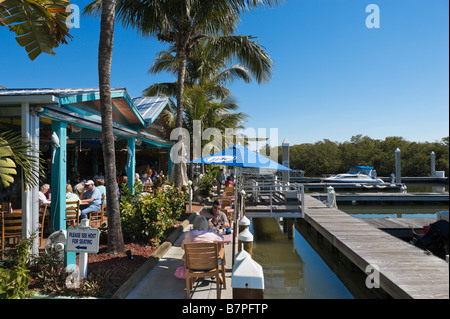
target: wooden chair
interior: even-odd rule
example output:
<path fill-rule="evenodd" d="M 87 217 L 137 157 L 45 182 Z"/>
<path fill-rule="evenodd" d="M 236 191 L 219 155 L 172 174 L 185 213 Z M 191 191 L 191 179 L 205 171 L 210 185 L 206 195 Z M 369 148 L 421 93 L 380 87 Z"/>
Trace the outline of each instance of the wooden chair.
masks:
<path fill-rule="evenodd" d="M 235 196 L 235 195 L 234 191 L 224 191 L 223 196 L 224 197 L 231 197 Z"/>
<path fill-rule="evenodd" d="M 49 208 L 51 208 L 47 205 L 40 203 L 39 208 L 39 217 L 40 237 L 39 245 L 43 250 L 44 244 L 44 232 L 49 233 L 50 233 L 50 212 L 48 212 Z"/>
<path fill-rule="evenodd" d="M 22 237 L 22 213 L 11 213 L 1 211 L 1 245 L 2 259 L 5 259 L 5 239 L 16 239 Z"/>
<path fill-rule="evenodd" d="M 226 208 L 224 207 L 229 206 L 231 208 L 232 204 L 233 206 L 233 202 L 230 198 L 220 197 L 221 198 L 216 198 L 221 201 L 222 207 L 222 208 Z"/>
<path fill-rule="evenodd" d="M 232 192 L 234 197 L 235 190 L 234 186 L 228 186 L 224 188 L 224 192 Z"/>
<path fill-rule="evenodd" d="M 66 202 L 66 226 L 76 227 L 79 223 L 80 211 L 80 204 L 79 200 L 75 200 L 77 201 L 70 201 Z"/>
<path fill-rule="evenodd" d="M 186 276 L 186 280 L 187 298 L 190 299 L 190 292 L 196 279 L 202 277 L 211 277 L 215 276 L 216 278 L 217 299 L 220 299 L 220 286 L 221 282 L 226 290 L 225 271 L 225 254 L 223 246 L 221 243 L 213 242 L 198 242 L 194 243 L 184 243 L 185 254 Z"/>
<path fill-rule="evenodd" d="M 93 227 L 98 228 L 103 224 L 104 220 L 104 212 L 106 211 L 105 200 L 105 195 L 103 194 L 102 193 L 101 206 L 100 210 L 93 212 L 89 213 L 90 226 Z"/>
<path fill-rule="evenodd" d="M 144 184 L 143 187 L 143 191 L 149 193 L 153 194 L 153 184 Z"/>
<path fill-rule="evenodd" d="M 234 209 L 223 209 L 222 207 L 221 211 L 226 215 L 230 225 L 232 225 L 234 218 Z"/>

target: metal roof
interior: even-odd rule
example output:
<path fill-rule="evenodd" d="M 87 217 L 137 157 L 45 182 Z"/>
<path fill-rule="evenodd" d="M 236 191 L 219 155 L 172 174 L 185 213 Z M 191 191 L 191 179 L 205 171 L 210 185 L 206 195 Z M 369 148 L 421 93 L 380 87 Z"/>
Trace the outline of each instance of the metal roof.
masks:
<path fill-rule="evenodd" d="M 150 124 L 154 122 L 164 108 L 169 102 L 169 98 L 165 97 L 139 97 L 132 99 L 133 103 L 139 111 L 139 112 L 146 122 Z"/>
<path fill-rule="evenodd" d="M 50 88 L 28 89 L 20 88 L 12 89 L 0 88 L 0 104 L 19 105 L 23 102 L 44 105 L 44 111 L 43 116 L 56 119 L 66 119 L 77 125 L 88 127 L 98 131 L 101 124 L 100 94 L 98 88 Z M 168 98 L 158 97 L 142 97 L 131 99 L 125 88 L 111 88 L 111 93 L 113 104 L 113 120 L 115 128 L 148 142 L 152 142 L 153 144 L 166 147 L 172 145 L 171 142 L 164 139 L 145 132 L 139 132 L 140 130 L 145 129 L 155 120 L 168 103 Z"/>

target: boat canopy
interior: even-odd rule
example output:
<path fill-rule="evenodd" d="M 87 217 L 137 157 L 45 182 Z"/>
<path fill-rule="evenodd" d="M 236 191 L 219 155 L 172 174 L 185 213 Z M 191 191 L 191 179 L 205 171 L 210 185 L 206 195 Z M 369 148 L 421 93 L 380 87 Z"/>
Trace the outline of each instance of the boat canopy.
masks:
<path fill-rule="evenodd" d="M 368 175 L 372 177 L 372 172 L 374 168 L 375 167 L 367 166 L 352 166 L 347 174 L 363 174 Z"/>

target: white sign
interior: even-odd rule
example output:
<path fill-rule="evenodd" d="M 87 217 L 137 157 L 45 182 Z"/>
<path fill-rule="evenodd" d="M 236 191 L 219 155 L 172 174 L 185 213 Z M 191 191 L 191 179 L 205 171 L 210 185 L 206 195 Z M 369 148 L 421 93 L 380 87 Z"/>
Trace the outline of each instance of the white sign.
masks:
<path fill-rule="evenodd" d="M 223 156 L 215 156 L 207 158 L 204 159 L 205 162 L 233 162 L 236 158 L 236 156 L 233 156 L 225 155 Z"/>
<path fill-rule="evenodd" d="M 82 253 L 97 253 L 99 249 L 99 239 L 100 233 L 98 229 L 92 229 L 89 227 L 82 226 L 78 226 L 75 228 L 68 228 L 67 232 L 66 251 Z"/>

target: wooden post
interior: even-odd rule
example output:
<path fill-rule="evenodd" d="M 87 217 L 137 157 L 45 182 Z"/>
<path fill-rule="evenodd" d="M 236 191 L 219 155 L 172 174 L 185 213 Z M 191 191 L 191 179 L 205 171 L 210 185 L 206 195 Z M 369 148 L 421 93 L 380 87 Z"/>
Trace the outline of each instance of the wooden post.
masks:
<path fill-rule="evenodd" d="M 397 148 L 395 152 L 395 157 L 396 175 L 396 183 L 399 184 L 401 183 L 401 152 L 399 148 Z"/>
<path fill-rule="evenodd" d="M 22 236 L 25 238 L 29 238 L 31 234 L 37 231 L 39 227 L 39 201 L 38 196 L 39 186 L 30 187 L 26 193 L 22 182 Z M 39 149 L 39 117 L 37 112 L 31 110 L 29 103 L 22 103 L 21 108 L 21 133 L 24 138 L 31 143 L 37 149 Z M 32 254 L 37 256 L 39 252 L 39 236 L 36 236 L 32 248 Z M 38 157 L 38 152 L 29 154 Z"/>
<path fill-rule="evenodd" d="M 289 145 L 290 145 L 287 139 L 285 139 L 282 143 L 282 165 L 289 167 Z M 289 183 L 289 171 L 285 170 L 283 171 L 282 172 L 282 180 L 283 184 L 286 184 L 288 181 Z"/>
<path fill-rule="evenodd" d="M 287 218 L 287 227 L 288 239 L 293 239 L 294 237 L 294 219 L 292 218 Z"/>
<path fill-rule="evenodd" d="M 433 150 L 430 155 L 431 157 L 431 177 L 436 177 L 435 162 L 435 154 Z"/>

